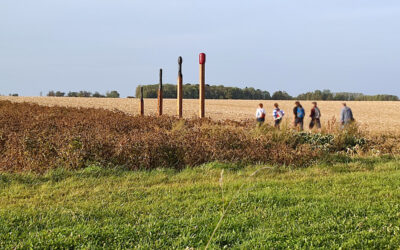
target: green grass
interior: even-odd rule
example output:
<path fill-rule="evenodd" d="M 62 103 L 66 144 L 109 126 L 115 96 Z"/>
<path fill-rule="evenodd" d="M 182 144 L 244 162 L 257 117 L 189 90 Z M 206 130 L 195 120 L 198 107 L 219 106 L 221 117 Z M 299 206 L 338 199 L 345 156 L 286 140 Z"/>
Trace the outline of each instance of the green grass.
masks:
<path fill-rule="evenodd" d="M 44 175 L 26 174 L 0 174 L 0 248 L 66 248 L 70 247 L 83 248 L 168 248 L 205 247 L 225 207 L 241 186 L 243 187 L 227 212 L 211 243 L 209 248 L 311 248 L 315 247 L 330 248 L 397 248 L 400 244 L 400 160 L 363 159 L 329 166 L 319 166 L 295 170 L 285 167 L 262 170 L 253 177 L 247 177 L 262 166 L 252 166 L 244 167 L 215 163 L 178 172 L 173 170 L 138 171 L 134 172 L 121 169 L 105 169 L 93 166 L 76 172 L 57 169 Z M 222 189 L 219 180 L 223 168 Z"/>

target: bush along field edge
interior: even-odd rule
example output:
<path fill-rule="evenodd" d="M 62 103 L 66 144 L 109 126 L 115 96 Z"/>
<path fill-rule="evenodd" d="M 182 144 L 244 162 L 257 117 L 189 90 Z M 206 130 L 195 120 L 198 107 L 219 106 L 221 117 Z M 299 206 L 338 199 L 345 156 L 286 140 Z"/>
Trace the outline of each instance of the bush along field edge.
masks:
<path fill-rule="evenodd" d="M 198 166 L 210 162 L 223 162 L 243 165 L 256 164 L 280 165 L 298 167 L 303 167 L 324 162 L 348 161 L 352 157 L 383 156 L 397 156 L 400 151 L 400 144 L 395 135 L 369 135 L 361 131 L 356 123 L 343 129 L 334 120 L 329 122 L 321 132 L 296 132 L 287 124 L 283 124 L 282 129 L 277 130 L 267 124 L 257 127 L 253 121 L 214 121 L 210 119 L 180 119 L 170 116 L 131 116 L 122 112 L 88 108 L 46 107 L 35 104 L 0 101 L 0 170 L 13 172 L 24 171 L 44 172 L 50 169 L 61 167 L 68 169 L 78 169 L 95 164 L 108 167 L 119 166 L 132 170 L 142 169 L 169 168 L 179 169 Z"/>

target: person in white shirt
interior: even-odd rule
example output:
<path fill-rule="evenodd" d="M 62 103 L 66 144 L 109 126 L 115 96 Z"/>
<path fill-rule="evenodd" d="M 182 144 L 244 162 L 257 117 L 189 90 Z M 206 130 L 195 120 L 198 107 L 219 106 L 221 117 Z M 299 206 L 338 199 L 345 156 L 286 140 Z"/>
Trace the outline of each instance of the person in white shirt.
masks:
<path fill-rule="evenodd" d="M 282 121 L 282 119 L 284 115 L 285 114 L 283 110 L 280 109 L 278 103 L 275 103 L 274 106 L 273 115 L 272 113 L 275 122 L 274 123 L 275 128 L 280 129 L 280 124 Z"/>
<path fill-rule="evenodd" d="M 258 109 L 257 107 L 256 115 L 256 119 L 258 123 L 258 125 L 262 125 L 264 123 L 265 119 L 266 113 L 263 107 L 263 105 L 264 104 L 260 103 Z"/>

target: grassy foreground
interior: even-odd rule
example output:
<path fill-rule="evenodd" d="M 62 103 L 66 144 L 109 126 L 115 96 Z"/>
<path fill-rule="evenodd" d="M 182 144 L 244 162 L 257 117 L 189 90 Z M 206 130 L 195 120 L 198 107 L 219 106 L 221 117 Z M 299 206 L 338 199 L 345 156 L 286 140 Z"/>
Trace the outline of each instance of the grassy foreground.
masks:
<path fill-rule="evenodd" d="M 117 169 L 106 169 L 93 166 L 77 171 L 53 170 L 44 175 L 26 174 L 0 174 L 0 248 L 50 247 L 54 248 L 61 247 L 94 248 L 102 247 L 117 248 L 201 248 L 205 247 L 225 207 L 235 197 L 212 241 L 209 248 L 258 248 L 262 247 L 295 248 L 323 247 L 328 248 L 397 248 L 400 244 L 400 160 L 368 160 L 364 159 L 330 166 L 317 166 L 304 169 L 275 168 L 262 170 L 253 176 L 248 177 L 263 166 L 251 166 L 243 168 L 232 165 L 214 163 L 178 172 L 174 170 L 132 171 Z"/>

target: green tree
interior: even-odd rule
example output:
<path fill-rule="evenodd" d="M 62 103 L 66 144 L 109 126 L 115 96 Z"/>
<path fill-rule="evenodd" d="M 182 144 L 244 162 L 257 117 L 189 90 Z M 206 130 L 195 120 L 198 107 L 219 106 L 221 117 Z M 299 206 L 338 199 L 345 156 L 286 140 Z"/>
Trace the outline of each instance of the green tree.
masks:
<path fill-rule="evenodd" d="M 56 98 L 57 97 L 64 97 L 65 96 L 65 92 L 57 91 L 55 93 Z"/>
<path fill-rule="evenodd" d="M 67 96 L 70 97 L 78 97 L 78 92 L 68 92 Z"/>
<path fill-rule="evenodd" d="M 120 96 L 120 94 L 116 91 L 114 90 L 106 93 L 106 97 L 111 98 L 119 98 Z"/>
<path fill-rule="evenodd" d="M 275 92 L 274 92 L 272 96 L 272 100 L 289 100 L 294 99 L 285 91 L 277 91 Z"/>
<path fill-rule="evenodd" d="M 267 91 L 263 91 L 259 89 L 250 88 L 246 88 L 242 89 L 234 87 L 225 87 L 222 85 L 208 85 L 207 83 L 205 90 L 205 95 L 206 99 L 261 99 L 266 100 L 271 99 L 270 93 Z M 197 99 L 199 96 L 199 84 L 183 84 L 183 97 L 186 99 Z M 143 85 L 143 94 L 145 98 L 155 98 L 157 97 L 159 85 L 157 83 L 152 85 Z M 177 94 L 177 89 L 175 84 L 163 84 L 163 98 L 176 98 Z M 140 98 L 140 85 L 136 89 L 136 96 Z"/>
<path fill-rule="evenodd" d="M 97 98 L 101 98 L 105 97 L 105 96 L 96 91 L 92 96 L 93 97 Z"/>
<path fill-rule="evenodd" d="M 78 97 L 91 97 L 91 92 L 86 91 L 82 91 L 82 90 L 78 93 Z"/>

